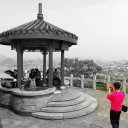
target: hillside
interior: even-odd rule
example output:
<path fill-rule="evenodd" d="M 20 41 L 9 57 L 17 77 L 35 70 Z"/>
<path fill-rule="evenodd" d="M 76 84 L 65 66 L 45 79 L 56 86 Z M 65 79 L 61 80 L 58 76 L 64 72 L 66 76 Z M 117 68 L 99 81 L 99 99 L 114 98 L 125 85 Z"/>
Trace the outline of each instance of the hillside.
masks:
<path fill-rule="evenodd" d="M 30 58 L 24 58 L 23 65 L 24 63 L 24 68 L 27 69 L 37 68 L 42 69 L 43 67 L 43 58 L 32 59 Z M 2 66 L 9 68 L 10 66 L 10 69 L 15 68 L 17 68 L 17 62 L 16 58 L 11 58 L 1 55 L 0 56 L 0 66 L 4 67 Z M 58 65 L 60 62 L 58 58 L 54 58 L 53 63 L 55 67 L 58 66 Z M 48 64 L 48 57 L 47 59 L 47 66 Z"/>
<path fill-rule="evenodd" d="M 2 61 L 1 61 L 0 65 L 3 66 L 8 66 L 6 65 L 11 66 L 12 66 L 16 64 L 15 60 L 11 58 L 7 58 L 5 59 Z"/>
<path fill-rule="evenodd" d="M 1 55 L 0 56 L 0 63 L 7 59 L 8 57 Z"/>

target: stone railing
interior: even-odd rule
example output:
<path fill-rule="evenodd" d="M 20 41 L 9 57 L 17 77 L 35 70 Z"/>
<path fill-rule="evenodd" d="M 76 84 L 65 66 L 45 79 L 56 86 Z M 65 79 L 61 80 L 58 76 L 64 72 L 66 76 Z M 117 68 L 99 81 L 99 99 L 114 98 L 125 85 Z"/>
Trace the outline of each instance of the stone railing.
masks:
<path fill-rule="evenodd" d="M 89 78 L 84 78 L 84 75 L 81 75 L 81 77 L 73 77 L 73 74 L 71 74 L 70 77 L 65 77 L 65 79 L 71 81 L 69 82 L 71 87 L 74 87 L 72 86 L 76 87 L 85 88 L 85 87 L 89 88 L 93 88 L 93 79 Z"/>
<path fill-rule="evenodd" d="M 89 78 L 84 78 L 84 75 L 81 75 L 81 77 L 73 77 L 73 74 L 71 74 L 70 77 L 66 77 L 64 78 L 70 81 L 70 86 L 73 87 L 73 86 L 83 88 L 88 87 L 89 88 L 93 88 L 95 91 L 97 89 L 96 84 L 98 82 L 102 82 L 108 84 L 108 83 L 112 81 L 110 81 L 110 76 L 108 76 L 107 80 L 99 79 L 96 78 L 96 75 L 93 76 L 93 79 Z M 126 87 L 127 83 L 126 82 L 126 78 L 124 78 L 123 81 L 122 87 L 125 94 L 126 94 Z"/>

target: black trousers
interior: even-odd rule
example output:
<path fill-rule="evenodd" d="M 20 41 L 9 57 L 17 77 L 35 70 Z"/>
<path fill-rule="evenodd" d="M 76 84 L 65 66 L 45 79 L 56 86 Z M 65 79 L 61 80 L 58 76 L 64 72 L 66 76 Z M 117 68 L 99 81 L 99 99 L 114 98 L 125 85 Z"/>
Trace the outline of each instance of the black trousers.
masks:
<path fill-rule="evenodd" d="M 113 128 L 119 128 L 119 123 L 121 111 L 117 112 L 119 111 L 116 111 L 110 110 L 110 120 L 112 127 Z"/>

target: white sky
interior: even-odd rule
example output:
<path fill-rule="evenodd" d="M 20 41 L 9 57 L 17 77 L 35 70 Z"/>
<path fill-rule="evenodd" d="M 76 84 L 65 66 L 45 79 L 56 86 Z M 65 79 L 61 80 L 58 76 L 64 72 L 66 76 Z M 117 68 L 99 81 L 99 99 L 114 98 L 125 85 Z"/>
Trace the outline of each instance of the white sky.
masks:
<path fill-rule="evenodd" d="M 70 47 L 69 51 L 65 52 L 65 57 L 75 57 L 88 59 L 113 60 L 119 60 L 124 59 L 128 60 L 128 0 L 0 0 L 0 32 L 2 32 L 9 29 L 33 20 L 36 19 L 38 11 L 38 3 L 41 2 L 43 3 L 43 7 L 42 11 L 44 16 L 44 20 L 73 33 L 77 35 L 79 39 L 78 40 L 78 45 Z M 11 50 L 11 47 L 7 46 L 0 45 L 0 54 L 11 57 L 16 56 L 16 52 Z M 36 53 L 32 54 L 25 53 L 25 56 L 33 57 L 36 56 L 42 57 L 40 53 Z"/>

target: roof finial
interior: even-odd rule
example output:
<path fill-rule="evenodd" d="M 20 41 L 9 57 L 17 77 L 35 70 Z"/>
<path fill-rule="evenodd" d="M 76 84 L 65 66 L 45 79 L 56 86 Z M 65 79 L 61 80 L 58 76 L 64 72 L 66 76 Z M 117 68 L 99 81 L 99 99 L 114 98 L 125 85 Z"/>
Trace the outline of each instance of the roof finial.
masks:
<path fill-rule="evenodd" d="M 37 17 L 39 19 L 43 19 L 42 8 L 42 3 L 39 3 L 39 11 Z"/>

